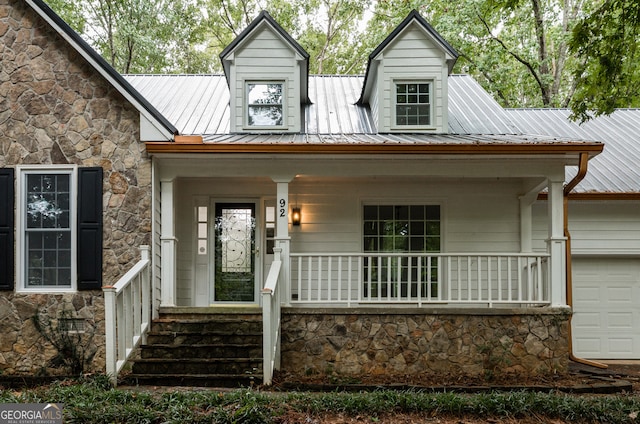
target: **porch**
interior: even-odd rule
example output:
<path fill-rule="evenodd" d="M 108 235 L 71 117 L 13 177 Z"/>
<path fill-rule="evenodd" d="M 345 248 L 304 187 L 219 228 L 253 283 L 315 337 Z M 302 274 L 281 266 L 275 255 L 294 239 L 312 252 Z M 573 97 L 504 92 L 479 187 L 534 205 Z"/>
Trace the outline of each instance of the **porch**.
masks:
<path fill-rule="evenodd" d="M 105 288 L 107 320 L 107 372 L 115 378 L 137 348 L 148 343 L 149 331 L 162 346 L 154 348 L 152 339 L 146 351 L 200 351 L 192 361 L 185 352 L 174 365 L 164 352 L 159 358 L 150 353 L 136 362 L 144 362 L 149 372 L 171 375 L 172 381 L 199 381 L 201 385 L 261 381 L 268 385 L 284 359 L 287 370 L 302 375 L 338 369 L 340 373 L 400 373 L 433 371 L 472 373 L 487 372 L 487 367 L 506 366 L 514 372 L 538 372 L 541 366 L 531 358 L 541 356 L 550 372 L 562 371 L 565 361 L 568 308 L 550 308 L 547 254 L 380 254 L 309 254 L 291 253 L 288 260 L 283 260 L 281 247 L 275 247 L 275 256 L 261 292 L 261 307 L 245 305 L 200 308 L 161 307 L 160 287 L 151 288 L 150 260 L 145 258 L 113 287 Z M 243 357 L 238 340 L 260 335 L 262 357 Z M 245 334 L 235 328 L 256 320 L 256 313 L 261 314 L 262 333 Z M 180 325 L 191 326 L 198 339 L 193 346 L 178 329 Z M 217 334 L 215 346 L 206 340 L 209 334 Z M 252 364 L 245 370 L 237 367 L 242 363 Z M 167 324 L 173 337 L 164 336 Z M 182 376 L 175 373 L 180 369 L 187 370 Z M 155 293 L 154 302 L 149 301 L 151 293 Z M 179 316 L 184 324 L 173 321 Z M 218 334 L 231 337 L 224 340 Z M 259 379 L 254 373 L 262 371 Z M 226 361 L 232 364 L 220 367 Z"/>
<path fill-rule="evenodd" d="M 515 371 L 534 373 L 546 362 L 551 373 L 566 367 L 568 310 L 565 298 L 565 239 L 563 233 L 563 193 L 564 167 L 525 159 L 512 162 L 447 159 L 447 163 L 413 155 L 393 158 L 325 157 L 291 161 L 291 157 L 275 157 L 269 161 L 216 156 L 216 168 L 209 167 L 206 160 L 187 161 L 184 157 L 161 158 L 156 164 L 154 246 L 150 261 L 154 299 L 149 316 L 160 307 L 205 307 L 238 303 L 262 309 L 263 383 L 270 384 L 274 370 L 298 364 L 295 372 L 323 372 L 328 367 L 346 373 L 382 370 L 390 354 L 422 346 L 412 366 L 394 366 L 390 372 L 408 372 L 413 367 L 429 369 L 433 357 L 469 357 L 473 365 L 461 368 L 449 360 L 452 372 L 479 372 L 485 348 L 508 350 Z M 136 349 L 126 334 L 144 345 L 144 331 L 134 330 L 114 330 L 108 337 L 125 353 Z M 531 208 L 543 188 L 548 189 L 548 214 L 535 222 Z M 397 325 L 394 320 L 414 329 L 398 340 L 378 333 L 379 328 Z M 353 352 L 350 347 L 373 343 L 372 338 L 383 340 L 390 350 L 377 356 L 372 350 Z M 357 328 L 370 328 L 360 341 L 344 336 Z M 115 296 L 120 308 L 135 309 L 125 294 Z M 448 343 L 439 343 L 443 327 L 460 329 L 463 333 L 448 332 Z M 538 331 L 537 341 L 528 340 L 532 328 L 553 328 L 553 332 Z M 295 224 L 290 216 L 294 207 L 301 211 L 301 223 Z M 126 355 L 113 354 L 116 364 L 126 363 Z M 484 327 L 481 344 L 473 334 Z M 353 329 L 335 320 L 355 321 Z M 460 178 L 461 169 L 466 169 L 473 176 Z M 325 323 L 333 323 L 329 333 L 309 329 L 327 330 Z M 229 297 L 228 293 L 243 293 L 239 298 Z M 120 365 L 112 366 L 114 376 Z M 371 164 L 384 164 L 384 170 Z"/>

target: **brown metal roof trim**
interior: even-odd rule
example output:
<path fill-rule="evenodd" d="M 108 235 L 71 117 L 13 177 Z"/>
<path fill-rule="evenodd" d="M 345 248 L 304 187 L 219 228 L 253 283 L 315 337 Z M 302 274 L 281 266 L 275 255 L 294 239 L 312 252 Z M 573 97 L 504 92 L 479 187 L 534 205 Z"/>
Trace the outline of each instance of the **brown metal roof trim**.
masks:
<path fill-rule="evenodd" d="M 533 143 L 517 144 L 513 143 L 447 144 L 436 143 L 428 144 L 355 144 L 293 144 L 289 143 L 277 144 L 257 144 L 189 143 L 157 142 L 146 142 L 146 151 L 151 154 L 172 153 L 217 153 L 276 154 L 429 154 L 440 155 L 455 154 L 504 155 L 543 155 L 588 153 L 592 157 L 602 152 L 604 145 L 600 143 Z"/>
<path fill-rule="evenodd" d="M 640 201 L 640 192 L 573 192 L 568 195 L 569 200 L 599 201 L 607 201 L 612 200 L 621 201 Z M 548 200 L 548 193 L 540 193 L 538 196 L 538 200 Z"/>

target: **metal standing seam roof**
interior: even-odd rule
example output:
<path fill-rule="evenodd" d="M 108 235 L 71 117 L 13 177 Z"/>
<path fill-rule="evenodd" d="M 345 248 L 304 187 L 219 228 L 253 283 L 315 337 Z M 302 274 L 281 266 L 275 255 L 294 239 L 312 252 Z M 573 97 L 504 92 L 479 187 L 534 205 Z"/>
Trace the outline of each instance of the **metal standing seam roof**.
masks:
<path fill-rule="evenodd" d="M 567 109 L 506 109 L 505 111 L 517 127 L 524 133 L 565 137 L 577 140 L 597 140 L 605 143 L 604 151 L 589 162 L 587 176 L 573 191 L 579 193 L 640 193 L 640 109 L 619 109 L 609 116 L 602 116 L 588 121 L 581 125 L 569 119 L 571 111 Z M 573 177 L 578 169 L 570 166 L 567 170 L 567 180 Z"/>
<path fill-rule="evenodd" d="M 182 135 L 202 135 L 205 140 L 213 141 L 224 135 L 227 141 L 246 138 L 245 134 L 236 134 L 229 138 L 230 119 L 229 102 L 229 91 L 225 78 L 222 74 L 206 75 L 125 75 L 126 79 L 177 128 Z M 362 142 L 367 142 L 377 131 L 369 107 L 356 104 L 365 78 L 360 76 L 311 75 L 309 79 L 309 95 L 311 103 L 305 106 L 305 135 L 320 134 L 338 138 L 348 134 L 352 138 L 362 137 Z M 509 117 L 494 99 L 469 75 L 454 75 L 449 77 L 449 134 L 473 134 L 482 135 L 504 134 L 523 135 L 521 131 L 511 124 Z"/>
<path fill-rule="evenodd" d="M 297 144 L 400 144 L 443 143 L 456 144 L 511 143 L 526 144 L 562 142 L 600 141 L 605 143 L 605 151 L 591 160 L 586 178 L 573 191 L 579 193 L 640 193 L 640 109 L 619 110 L 609 117 L 600 117 L 580 125 L 569 120 L 570 111 L 566 109 L 504 109 L 469 75 L 450 75 L 449 80 L 449 134 L 378 134 L 369 107 L 356 104 L 362 88 L 364 76 L 313 75 L 309 77 L 309 96 L 312 103 L 304 106 L 305 132 L 301 134 L 230 134 L 229 90 L 223 74 L 205 75 L 125 75 L 126 80 L 184 135 L 202 135 L 205 142 L 232 144 L 288 143 Z M 567 180 L 572 179 L 578 170 L 572 167 L 567 169 Z"/>

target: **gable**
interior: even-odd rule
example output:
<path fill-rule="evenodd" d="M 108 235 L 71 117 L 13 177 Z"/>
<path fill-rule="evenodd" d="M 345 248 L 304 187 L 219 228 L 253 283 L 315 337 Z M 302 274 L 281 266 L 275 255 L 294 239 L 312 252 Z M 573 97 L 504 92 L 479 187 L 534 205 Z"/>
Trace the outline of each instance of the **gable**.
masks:
<path fill-rule="evenodd" d="M 229 87 L 230 97 L 230 132 L 249 132 L 253 133 L 276 132 L 300 132 L 304 129 L 301 105 L 308 102 L 308 55 L 270 16 L 267 12 L 262 12 L 220 55 Z"/>
<path fill-rule="evenodd" d="M 390 133 L 395 132 L 448 133 L 448 75 L 457 57 L 457 53 L 416 11 L 412 11 L 407 17 L 370 55 L 361 96 L 359 102 L 370 106 L 374 120 L 379 132 Z"/>

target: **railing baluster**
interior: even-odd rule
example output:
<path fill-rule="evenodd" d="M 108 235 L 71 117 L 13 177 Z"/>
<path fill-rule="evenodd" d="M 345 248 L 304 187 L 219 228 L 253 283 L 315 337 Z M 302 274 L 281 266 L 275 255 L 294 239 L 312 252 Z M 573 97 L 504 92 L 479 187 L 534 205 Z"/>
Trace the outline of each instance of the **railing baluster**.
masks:
<path fill-rule="evenodd" d="M 298 264 L 297 279 L 293 278 L 292 285 L 297 285 L 299 296 L 292 302 L 316 304 L 326 303 L 351 305 L 355 302 L 413 303 L 421 306 L 426 303 L 446 302 L 466 304 L 481 304 L 491 307 L 501 304 L 548 304 L 547 298 L 548 285 L 544 270 L 548 255 L 506 254 L 481 255 L 477 254 L 413 253 L 381 253 L 372 256 L 367 254 L 291 254 L 291 261 Z M 136 329 L 145 326 L 146 319 L 136 314 L 142 299 L 142 276 L 139 280 L 134 280 L 129 296 L 131 314 L 123 319 L 136 320 L 132 327 Z"/>
<path fill-rule="evenodd" d="M 532 266 L 530 258 L 526 258 L 527 263 L 527 267 L 526 265 L 527 271 L 527 302 L 531 302 L 533 299 L 533 295 Z"/>
<path fill-rule="evenodd" d="M 348 285 L 347 292 L 347 304 L 349 308 L 351 306 L 352 290 L 352 257 L 348 255 L 348 266 L 347 273 L 348 271 L 347 287 Z"/>
<path fill-rule="evenodd" d="M 427 287 L 427 301 L 432 301 L 432 295 L 431 286 L 432 282 L 431 273 L 432 266 L 431 262 L 432 258 L 433 257 L 429 256 L 427 258 L 427 273 L 426 271 L 427 279 L 427 283 L 426 281 Z"/>
<path fill-rule="evenodd" d="M 302 261 L 303 259 L 301 255 L 299 258 L 298 256 L 298 267 L 297 271 L 298 277 L 297 285 L 298 285 L 297 297 L 298 301 L 303 299 L 302 284 Z"/>
<path fill-rule="evenodd" d="M 438 256 L 437 259 L 437 282 L 436 280 L 437 286 L 437 299 L 438 301 L 442 301 L 442 295 L 443 291 L 442 284 L 443 284 L 442 277 L 442 271 L 443 263 L 442 265 L 443 257 Z"/>
<path fill-rule="evenodd" d="M 308 265 L 307 286 L 307 293 L 308 301 L 311 301 L 312 289 L 311 291 L 312 271 L 312 258 L 313 257 L 309 256 L 308 261 Z"/>
<path fill-rule="evenodd" d="M 317 261 L 318 259 L 318 272 L 317 270 L 318 278 L 318 291 L 317 300 L 320 301 L 322 300 L 322 257 L 318 255 Z"/>
<path fill-rule="evenodd" d="M 490 308 L 491 307 L 492 307 L 493 302 L 492 283 L 491 285 L 492 279 L 492 275 L 491 268 L 492 260 L 491 262 L 492 257 L 490 255 L 487 259 L 487 296 Z"/>
<path fill-rule="evenodd" d="M 507 282 L 508 288 L 508 301 L 512 301 L 513 299 L 512 286 L 512 262 L 511 258 L 507 258 L 507 270 L 508 278 Z"/>
<path fill-rule="evenodd" d="M 522 271 L 523 273 L 522 264 L 522 258 L 518 256 L 517 260 L 518 278 L 518 301 L 521 302 L 522 300 Z"/>
<path fill-rule="evenodd" d="M 422 261 L 423 257 L 422 256 L 418 256 L 417 269 L 417 277 L 416 286 L 417 290 L 416 292 L 418 300 L 418 306 L 422 306 L 423 301 L 422 294 L 422 271 L 423 273 L 422 265 Z"/>
<path fill-rule="evenodd" d="M 358 302 L 360 302 L 363 300 L 362 295 L 363 280 L 362 276 L 363 272 L 363 263 L 364 259 L 361 255 L 358 259 L 358 278 L 357 282 L 358 286 Z"/>
<path fill-rule="evenodd" d="M 501 270 L 502 263 L 501 261 L 502 257 L 498 255 L 497 260 L 497 283 L 498 297 L 498 301 L 501 302 L 503 298 L 502 289 L 502 268 Z"/>
<path fill-rule="evenodd" d="M 338 285 L 337 298 L 339 302 L 342 300 L 342 257 L 341 255 L 338 259 Z"/>
<path fill-rule="evenodd" d="M 395 285 L 396 289 L 396 293 L 394 297 L 396 297 L 398 301 L 399 301 L 401 297 L 402 280 L 401 276 L 402 274 L 402 257 L 399 257 L 395 258 L 397 262 L 397 281 Z"/>

